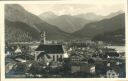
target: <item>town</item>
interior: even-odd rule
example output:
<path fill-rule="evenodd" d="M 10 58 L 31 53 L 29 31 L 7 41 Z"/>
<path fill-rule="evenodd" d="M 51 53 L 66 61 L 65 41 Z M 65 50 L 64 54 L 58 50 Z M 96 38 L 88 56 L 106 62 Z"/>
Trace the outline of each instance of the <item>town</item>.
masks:
<path fill-rule="evenodd" d="M 80 40 L 73 40 L 67 41 L 59 40 L 47 40 L 47 38 L 45 32 L 41 34 L 41 38 L 40 41 L 26 42 L 6 42 L 5 47 L 5 70 L 6 78 L 122 78 L 126 77 L 125 69 L 125 50 L 118 49 L 114 48 L 109 44 L 105 43 L 101 41 L 94 41 L 88 40 L 84 41 Z"/>

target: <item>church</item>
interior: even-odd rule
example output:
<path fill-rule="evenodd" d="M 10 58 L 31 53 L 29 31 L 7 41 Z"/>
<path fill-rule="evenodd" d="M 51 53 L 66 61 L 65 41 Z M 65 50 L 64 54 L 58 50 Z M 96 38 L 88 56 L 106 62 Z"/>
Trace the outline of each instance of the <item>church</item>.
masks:
<path fill-rule="evenodd" d="M 36 61 L 40 61 L 46 59 L 44 60 L 48 63 L 52 61 L 57 62 L 63 59 L 64 58 L 63 54 L 64 54 L 63 46 L 62 45 L 54 44 L 47 44 L 45 32 L 44 32 L 42 36 L 41 34 L 41 42 L 39 46 L 35 49 L 35 59 Z"/>

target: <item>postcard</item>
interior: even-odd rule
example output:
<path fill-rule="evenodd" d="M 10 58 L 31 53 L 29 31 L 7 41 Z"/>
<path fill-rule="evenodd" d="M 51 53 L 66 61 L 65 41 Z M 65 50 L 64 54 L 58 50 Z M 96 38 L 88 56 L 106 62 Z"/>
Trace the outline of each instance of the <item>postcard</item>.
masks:
<path fill-rule="evenodd" d="M 1 80 L 6 81 L 35 80 L 43 81 L 44 80 L 85 80 L 94 80 L 92 79 L 99 80 L 111 80 L 115 81 L 120 80 L 127 80 L 127 50 L 126 32 L 127 20 L 127 5 L 124 0 L 110 0 L 106 1 L 102 0 L 86 0 L 82 2 L 80 1 L 65 1 L 31 2 L 23 2 L 19 3 L 15 1 L 11 3 L 5 2 L 1 3 L 1 13 L 3 13 L 1 17 L 1 40 Z"/>

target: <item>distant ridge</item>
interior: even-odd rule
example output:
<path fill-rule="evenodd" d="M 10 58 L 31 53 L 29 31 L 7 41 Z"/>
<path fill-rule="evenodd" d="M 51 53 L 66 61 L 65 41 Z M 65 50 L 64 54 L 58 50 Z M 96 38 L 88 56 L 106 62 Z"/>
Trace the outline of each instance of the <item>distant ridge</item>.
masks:
<path fill-rule="evenodd" d="M 62 31 L 58 28 L 55 26 L 49 24 L 42 20 L 37 16 L 33 14 L 32 14 L 24 9 L 24 8 L 19 5 L 11 4 L 7 4 L 9 5 L 5 5 L 5 18 L 6 20 L 5 25 L 6 23 L 5 30 L 6 33 L 5 34 L 6 41 L 15 41 L 17 38 L 17 41 L 29 41 L 31 40 L 26 40 L 28 39 L 34 40 L 38 40 L 39 42 L 39 35 L 40 37 L 39 33 L 43 31 L 46 31 L 47 33 L 47 39 L 52 40 L 60 40 L 67 39 L 69 35 L 69 34 Z M 15 34 L 15 36 L 16 34 L 15 40 L 12 35 L 13 35 Z M 20 34 L 18 35 L 16 35 L 17 33 L 19 33 L 20 30 Z M 26 33 L 25 36 L 21 33 Z M 32 32 L 35 34 L 29 33 Z M 32 31 L 36 31 L 34 32 Z M 27 37 L 26 35 L 27 33 Z M 23 40 L 24 38 L 25 40 Z"/>
<path fill-rule="evenodd" d="M 77 31 L 83 28 L 84 28 L 85 25 L 89 23 L 100 21 L 105 19 L 109 19 L 122 13 L 124 12 L 122 11 L 114 12 L 106 16 L 98 15 L 94 13 L 85 13 L 74 15 L 57 15 L 54 13 L 50 11 L 46 12 L 45 12 L 39 15 L 39 16 L 42 20 L 47 22 L 48 23 L 56 26 L 63 31 L 68 33 L 72 33 Z"/>
<path fill-rule="evenodd" d="M 44 13 L 38 16 L 42 19 L 42 20 L 47 22 L 48 23 L 56 26 L 63 31 L 68 33 L 72 33 L 82 28 L 83 28 L 84 25 L 88 23 L 89 23 L 91 22 L 82 18 L 77 17 L 69 15 L 64 15 L 58 16 L 51 12 L 47 12 L 45 13 Z"/>
<path fill-rule="evenodd" d="M 90 23 L 84 26 L 85 27 L 80 30 L 73 33 L 72 35 L 79 37 L 80 39 L 84 38 L 82 39 L 92 39 L 99 40 L 100 39 L 97 37 L 104 35 L 103 36 L 102 38 L 101 36 L 100 40 L 106 41 L 104 40 L 109 41 L 109 38 L 108 40 L 106 36 L 108 32 L 108 35 L 109 33 L 110 38 L 114 36 L 112 35 L 116 35 L 117 32 L 121 32 L 119 33 L 123 36 L 120 38 L 125 39 L 125 34 L 124 36 L 125 28 L 125 14 L 123 13 L 121 14 L 120 14 L 109 19 L 105 19 L 97 22 Z M 114 39 L 112 40 L 110 41 L 112 41 L 116 40 Z"/>
<path fill-rule="evenodd" d="M 90 21 L 80 18 L 72 16 L 67 15 L 57 16 L 53 13 L 50 12 L 44 13 L 48 16 L 44 16 L 47 18 L 46 19 L 50 18 L 54 15 L 53 19 L 54 18 L 56 18 L 59 20 L 55 22 L 61 22 L 58 24 L 62 25 L 65 24 L 67 25 L 67 29 L 62 26 L 58 26 L 52 25 L 45 21 L 41 19 L 37 16 L 27 11 L 22 7 L 20 5 L 10 4 L 6 4 L 5 7 L 5 40 L 8 41 L 16 42 L 21 41 L 21 42 L 28 41 L 39 41 L 40 39 L 40 33 L 44 31 L 46 32 L 47 38 L 49 40 L 88 40 L 102 41 L 109 42 L 121 43 L 124 44 L 125 40 L 125 14 L 123 13 L 113 13 L 110 17 L 110 14 L 107 18 L 95 21 Z M 83 25 L 83 27 L 81 26 L 80 28 L 80 25 Z M 116 40 L 120 40 L 121 41 L 116 41 Z M 70 23 L 68 24 L 65 23 Z M 48 13 L 50 14 L 47 14 Z M 81 22 L 83 23 L 80 23 Z M 66 30 L 63 30 L 64 29 Z M 64 32 L 65 31 L 67 32 Z"/>

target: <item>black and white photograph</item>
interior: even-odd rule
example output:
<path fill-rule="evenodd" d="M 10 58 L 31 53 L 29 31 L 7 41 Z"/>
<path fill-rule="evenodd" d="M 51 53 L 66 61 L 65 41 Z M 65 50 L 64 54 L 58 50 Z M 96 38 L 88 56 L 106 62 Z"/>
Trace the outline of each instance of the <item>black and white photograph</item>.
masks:
<path fill-rule="evenodd" d="M 4 32 L 5 38 L 5 55 L 4 59 L 5 63 L 5 78 L 9 79 L 10 78 L 126 78 L 126 63 L 125 44 L 126 40 L 125 39 L 125 8 L 123 0 L 108 0 L 112 3 L 105 2 L 101 4 L 98 0 L 93 1 L 95 2 L 82 4 L 75 3 L 65 4 L 67 3 L 55 4 L 14 4 L 4 4 L 4 16 L 5 34 Z"/>

